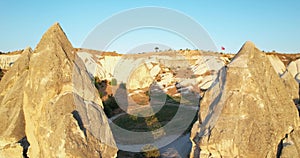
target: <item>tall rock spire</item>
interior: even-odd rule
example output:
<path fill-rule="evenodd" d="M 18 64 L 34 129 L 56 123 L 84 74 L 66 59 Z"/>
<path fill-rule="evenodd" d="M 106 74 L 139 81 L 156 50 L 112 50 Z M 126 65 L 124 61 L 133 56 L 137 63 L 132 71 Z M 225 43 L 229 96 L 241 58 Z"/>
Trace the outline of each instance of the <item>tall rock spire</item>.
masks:
<path fill-rule="evenodd" d="M 282 139 L 294 129 L 298 127 L 299 121 L 299 117 L 297 109 L 284 84 L 283 81 L 275 71 L 267 57 L 264 53 L 258 50 L 252 42 L 246 42 L 242 48 L 229 65 L 221 69 L 216 84 L 207 91 L 202 101 L 201 101 L 198 121 L 194 125 L 192 131 L 191 138 L 193 142 L 193 148 L 191 153 L 191 157 L 270 157 L 276 157 Z"/>
<path fill-rule="evenodd" d="M 41 40 L 33 52 L 29 55 L 23 54 L 13 67 L 4 77 L 11 78 L 11 80 L 1 80 L 0 87 L 2 82 L 8 82 L 4 90 L 0 96 L 1 106 L 0 114 L 7 116 L 8 120 L 3 120 L 6 128 L 0 128 L 0 149 L 4 141 L 6 145 L 13 144 L 21 138 L 26 138 L 30 146 L 28 150 L 24 148 L 24 153 L 29 157 L 39 158 L 48 157 L 114 157 L 117 153 L 117 148 L 109 126 L 107 118 L 103 112 L 101 99 L 81 59 L 73 52 L 73 48 L 59 24 L 55 23 L 43 36 Z M 20 152 L 20 145 L 14 150 L 0 150 L 0 154 L 5 154 L 9 157 L 19 157 L 16 155 L 10 155 L 8 154 Z M 13 108 L 13 110 L 5 110 L 9 108 Z M 13 138 L 6 140 L 3 138 Z M 20 79 L 19 75 L 23 76 Z"/>
<path fill-rule="evenodd" d="M 65 51 L 68 52 L 72 51 L 73 48 L 65 33 L 61 27 L 59 23 L 55 23 L 45 32 L 37 46 L 35 50 L 35 52 L 42 52 L 39 50 L 46 50 L 51 48 L 51 50 L 56 49 L 54 48 L 60 47 L 64 48 Z"/>

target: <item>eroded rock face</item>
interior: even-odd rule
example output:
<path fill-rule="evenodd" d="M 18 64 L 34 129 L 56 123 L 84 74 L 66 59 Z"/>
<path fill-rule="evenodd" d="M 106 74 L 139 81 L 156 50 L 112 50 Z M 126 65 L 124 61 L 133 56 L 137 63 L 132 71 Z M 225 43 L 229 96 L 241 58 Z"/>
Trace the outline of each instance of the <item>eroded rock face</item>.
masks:
<path fill-rule="evenodd" d="M 43 36 L 40 42 L 32 53 L 28 55 L 24 55 L 18 60 L 10 71 L 4 76 L 13 79 L 1 81 L 0 87 L 3 81 L 12 83 L 3 83 L 7 86 L 6 91 L 1 92 L 0 99 L 3 98 L 1 104 L 1 116 L 8 115 L 12 122 L 4 121 L 6 124 L 0 128 L 1 139 L 5 137 L 4 141 L 15 142 L 26 136 L 27 140 L 30 144 L 27 154 L 30 157 L 40 158 L 45 157 L 115 157 L 117 153 L 117 148 L 106 117 L 102 109 L 102 103 L 90 77 L 83 63 L 73 50 L 72 46 L 66 37 L 59 24 L 54 24 Z M 6 98 L 13 98 L 8 101 L 4 102 Z M 7 111 L 7 109 L 14 107 L 13 110 Z M 19 93 L 13 93 L 13 89 Z M 16 101 L 12 102 L 14 98 Z M 16 68 L 20 65 L 19 69 Z"/>
<path fill-rule="evenodd" d="M 102 79 L 111 80 L 112 80 L 115 69 L 115 67 L 119 61 L 122 57 L 122 56 L 116 53 L 112 52 L 106 52 L 96 51 L 90 50 L 82 49 L 77 51 L 78 56 L 83 60 L 86 67 L 88 71 L 92 76 L 96 76 Z"/>
<path fill-rule="evenodd" d="M 0 155 L 3 155 L 3 157 L 23 157 L 22 153 L 23 149 L 17 142 L 22 139 L 25 135 L 25 122 L 23 110 L 23 90 L 25 86 L 25 79 L 28 73 L 28 64 L 30 56 L 32 52 L 31 48 L 26 48 L 21 58 L 19 58 L 14 66 L 5 75 L 0 83 L 0 116 L 1 114 L 0 120 L 1 124 L 0 129 Z"/>
<path fill-rule="evenodd" d="M 7 54 L 1 54 L 0 57 L 0 68 L 3 69 L 7 69 L 11 68 L 14 63 L 21 55 L 19 54 L 13 54 L 15 55 Z"/>
<path fill-rule="evenodd" d="M 289 93 L 291 98 L 297 103 L 297 102 L 299 98 L 299 85 L 297 81 L 294 78 L 288 69 L 287 70 L 284 64 L 279 58 L 277 55 L 267 55 L 268 58 L 271 64 L 275 70 L 276 73 L 282 78 L 285 85 L 288 90 L 288 94 Z"/>
<path fill-rule="evenodd" d="M 201 101 L 198 121 L 194 124 L 191 135 L 191 139 L 193 143 L 193 147 L 191 153 L 191 157 L 275 157 L 277 153 L 278 147 L 282 139 L 294 129 L 298 128 L 299 118 L 297 109 L 289 95 L 283 82 L 275 71 L 266 55 L 258 50 L 252 42 L 247 42 L 227 67 L 223 67 L 220 71 L 216 82 L 206 93 L 202 101 Z"/>
<path fill-rule="evenodd" d="M 300 156 L 300 147 L 299 149 L 300 141 L 300 131 L 298 128 L 291 133 L 287 135 L 286 134 L 286 138 L 282 140 L 282 143 L 280 147 L 283 149 L 278 153 L 280 154 L 280 158 L 299 158 Z"/>
<path fill-rule="evenodd" d="M 300 71 L 300 59 L 293 61 L 290 63 L 289 64 L 287 67 L 288 71 L 294 76 L 296 76 Z"/>
<path fill-rule="evenodd" d="M 89 50 L 79 50 L 77 53 L 84 62 L 90 74 L 98 77 L 102 79 L 111 80 L 116 77 L 119 82 L 128 83 L 128 89 L 142 89 L 147 87 L 159 76 L 164 76 L 162 85 L 172 84 L 173 87 L 176 81 L 181 82 L 183 78 L 194 78 L 195 80 L 193 84 L 198 87 L 205 90 L 210 87 L 216 76 L 217 71 L 223 66 L 225 65 L 225 62 L 219 54 L 213 53 L 204 53 L 200 51 L 193 50 L 183 51 L 171 51 L 140 54 L 127 54 L 123 55 L 114 53 L 106 53 Z M 170 74 L 162 74 L 164 68 L 170 69 Z M 187 71 L 189 74 L 185 75 Z"/>

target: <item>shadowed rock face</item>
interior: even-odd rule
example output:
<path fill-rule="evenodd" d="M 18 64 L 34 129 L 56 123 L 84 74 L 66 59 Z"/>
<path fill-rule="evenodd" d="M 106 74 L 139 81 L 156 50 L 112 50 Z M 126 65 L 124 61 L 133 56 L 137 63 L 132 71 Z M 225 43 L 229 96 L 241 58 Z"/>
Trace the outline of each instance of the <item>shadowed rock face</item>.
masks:
<path fill-rule="evenodd" d="M 297 102 L 299 99 L 299 85 L 297 81 L 294 78 L 290 72 L 286 68 L 284 64 L 279 58 L 278 56 L 274 55 L 267 55 L 268 58 L 271 64 L 275 70 L 278 75 L 282 78 L 285 85 L 289 93 L 291 98 L 297 103 Z"/>
<path fill-rule="evenodd" d="M 282 140 L 282 145 L 281 143 L 282 150 L 280 156 L 282 158 L 299 158 L 300 156 L 300 131 L 298 128 L 291 133 L 292 134 L 286 135 L 286 138 Z"/>
<path fill-rule="evenodd" d="M 60 26 L 56 23 L 45 33 L 33 53 L 23 53 L 20 58 L 7 73 L 4 78 L 0 83 L 0 101 L 1 105 L 0 112 L 3 124 L 0 128 L 0 153 L 10 154 L 13 149 L 6 147 L 11 146 L 26 136 L 27 140 L 30 144 L 29 150 L 26 154 L 30 157 L 42 158 L 43 157 L 115 157 L 117 153 L 117 148 L 105 115 L 102 109 L 102 104 L 98 94 L 89 76 L 83 63 L 73 51 L 73 47 L 68 40 Z M 22 148 L 18 145 L 14 157 L 22 156 Z"/>
<path fill-rule="evenodd" d="M 277 153 L 282 139 L 294 129 L 298 128 L 299 116 L 296 107 L 287 90 L 283 81 L 275 71 L 266 55 L 257 49 L 253 43 L 247 42 L 228 66 L 221 69 L 215 84 L 208 90 L 201 102 L 198 121 L 194 125 L 192 130 L 191 139 L 193 143 L 193 147 L 191 153 L 191 157 L 270 157 L 274 157 L 279 154 Z"/>

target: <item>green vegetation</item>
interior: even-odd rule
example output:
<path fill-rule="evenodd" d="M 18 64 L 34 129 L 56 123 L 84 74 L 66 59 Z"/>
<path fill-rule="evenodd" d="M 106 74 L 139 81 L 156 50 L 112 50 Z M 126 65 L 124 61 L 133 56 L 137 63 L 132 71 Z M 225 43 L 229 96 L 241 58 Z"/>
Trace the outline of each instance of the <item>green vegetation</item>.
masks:
<path fill-rule="evenodd" d="M 152 131 L 160 128 L 167 124 L 170 120 L 171 121 L 176 114 L 178 110 L 180 103 L 180 101 L 185 102 L 184 104 L 188 107 L 191 103 L 187 99 L 179 97 L 173 97 L 173 98 L 168 95 L 167 96 L 165 105 L 158 111 L 158 112 L 151 116 L 145 117 L 141 117 L 133 115 L 126 114 L 119 117 L 113 121 L 116 125 L 125 129 L 133 131 L 142 132 Z M 184 121 L 185 117 L 184 119 L 183 117 L 181 121 Z M 113 101 L 111 104 L 115 104 Z M 151 114 L 151 111 L 147 111 Z"/>
<path fill-rule="evenodd" d="M 104 97 L 103 96 L 102 92 L 99 92 L 99 93 L 100 98 Z"/>
<path fill-rule="evenodd" d="M 109 94 L 108 99 L 106 99 L 106 100 L 101 103 L 103 103 L 104 111 L 107 116 L 108 118 L 109 116 L 109 118 L 113 116 L 113 111 L 119 108 L 119 107 L 115 99 L 111 94 L 110 96 Z"/>
<path fill-rule="evenodd" d="M 109 81 L 110 85 L 115 86 L 117 85 L 117 81 L 114 77 L 111 81 L 110 83 Z"/>
<path fill-rule="evenodd" d="M 148 144 L 144 146 L 143 146 L 140 152 L 132 152 L 119 150 L 118 153 L 118 157 L 124 157 L 128 158 L 126 157 L 139 158 L 159 158 L 160 156 L 160 152 L 158 148 L 153 145 L 149 144 Z"/>
<path fill-rule="evenodd" d="M 94 77 L 94 84 L 97 89 L 99 93 L 100 98 L 102 98 L 102 102 L 104 109 L 104 111 L 107 116 L 108 117 L 112 117 L 113 115 L 114 110 L 119 109 L 119 107 L 113 95 L 109 95 L 107 96 L 108 98 L 104 100 L 103 100 L 105 88 L 107 85 L 108 80 L 100 80 L 98 76 Z M 116 84 L 116 79 L 113 79 L 111 83 Z"/>
<path fill-rule="evenodd" d="M 156 158 L 160 157 L 160 152 L 158 148 L 153 145 L 149 144 L 148 144 L 144 146 L 143 146 L 141 150 L 142 153 L 145 158 Z"/>
<path fill-rule="evenodd" d="M 127 114 L 119 117 L 115 120 L 113 122 L 119 126 L 125 129 L 133 131 L 137 131 L 141 132 L 152 131 L 158 129 L 166 124 L 173 118 L 176 113 L 178 109 L 178 107 L 169 105 L 165 105 L 161 110 L 154 115 L 147 117 L 140 117 L 132 115 Z"/>

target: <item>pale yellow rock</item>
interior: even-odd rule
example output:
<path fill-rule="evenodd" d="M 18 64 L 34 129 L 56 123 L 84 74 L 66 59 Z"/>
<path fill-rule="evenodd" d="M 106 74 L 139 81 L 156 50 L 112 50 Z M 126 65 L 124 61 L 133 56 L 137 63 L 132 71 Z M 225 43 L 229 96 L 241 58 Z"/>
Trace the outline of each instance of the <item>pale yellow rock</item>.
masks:
<path fill-rule="evenodd" d="M 273 67 L 279 76 L 283 79 L 285 85 L 288 90 L 288 94 L 289 93 L 291 98 L 296 101 L 297 100 L 299 99 L 299 85 L 297 81 L 294 78 L 290 72 L 291 71 L 288 71 L 284 65 L 284 63 L 280 60 L 278 56 L 274 55 L 267 55 L 268 58 Z"/>
<path fill-rule="evenodd" d="M 111 55 L 104 54 L 102 53 L 89 50 L 81 50 L 77 52 L 83 61 L 89 73 L 102 79 L 111 80 L 114 78 L 117 79 L 118 83 L 128 83 L 127 85 L 129 89 L 142 89 L 148 87 L 153 82 L 155 77 L 161 73 L 163 68 L 168 68 L 172 69 L 172 73 L 178 69 L 184 70 L 191 69 L 189 73 L 195 75 L 192 77 L 191 75 L 185 76 L 174 76 L 170 77 L 166 76 L 162 84 L 167 86 L 173 82 L 178 81 L 182 81 L 188 78 L 195 78 L 193 84 L 202 89 L 208 89 L 211 85 L 217 76 L 217 72 L 225 63 L 221 56 L 214 53 L 207 53 L 205 54 L 200 51 L 194 51 L 166 52 L 162 52 L 139 54 Z M 179 78 L 177 80 L 173 78 Z"/>
<path fill-rule="evenodd" d="M 300 156 L 300 147 L 299 149 L 300 143 L 300 131 L 298 128 L 291 133 L 286 136 L 286 137 L 282 142 L 282 150 L 279 156 L 281 157 L 279 158 L 299 158 Z"/>
<path fill-rule="evenodd" d="M 23 149 L 20 145 L 19 143 L 7 144 L 5 146 L 1 146 L 3 142 L 0 142 L 0 158 L 23 158 Z"/>
<path fill-rule="evenodd" d="M 130 89 L 136 89 L 149 87 L 154 80 L 154 76 L 153 78 L 150 72 L 152 72 L 147 68 L 146 64 L 141 64 L 130 73 L 129 75 L 127 88 Z"/>
<path fill-rule="evenodd" d="M 160 65 L 156 64 L 158 65 L 156 65 L 153 67 L 149 68 L 150 70 L 150 76 L 154 78 L 154 76 L 155 78 L 160 71 L 161 71 L 161 69 Z M 152 65 L 152 64 L 151 63 L 151 65 Z"/>
<path fill-rule="evenodd" d="M 247 42 L 228 66 L 221 69 L 216 83 L 206 92 L 203 99 L 200 104 L 200 108 L 198 121 L 194 125 L 191 134 L 191 138 L 193 145 L 190 157 L 276 157 L 278 146 L 283 138 L 299 125 L 299 117 L 297 109 L 289 95 L 283 82 L 275 71 L 266 55 L 258 50 L 252 42 Z"/>
<path fill-rule="evenodd" d="M 13 54 L 15 55 L 7 54 L 1 54 L 0 57 L 0 68 L 3 69 L 10 69 L 14 63 L 21 55 L 19 54 Z"/>
<path fill-rule="evenodd" d="M 2 129 L 4 137 L 0 137 L 0 141 L 9 139 L 10 143 L 14 143 L 26 135 L 27 139 L 30 144 L 27 154 L 27 156 L 34 158 L 55 157 L 76 157 L 80 158 L 107 157 L 115 157 L 117 153 L 117 148 L 109 126 L 107 118 L 103 112 L 101 99 L 81 59 L 73 52 L 73 48 L 58 23 L 56 23 L 45 33 L 34 51 L 27 56 L 23 54 L 20 59 L 28 59 L 25 65 L 19 60 L 15 63 L 13 67 L 4 77 L 10 78 L 0 82 L 12 82 L 6 85 L 5 92 L 0 92 L 3 97 L 0 110 L 6 110 L 8 117 L 12 117 L 13 121 L 4 121 L 6 126 L 14 128 L 8 130 Z M 20 75 L 22 79 L 14 81 L 13 80 Z M 5 103 L 5 98 L 12 98 Z M 15 88 L 16 93 L 9 92 Z M 15 110 L 7 111 L 7 107 Z M 15 67 L 20 69 L 12 71 Z M 14 102 L 18 103 L 16 107 Z M 7 119 L 2 116 L 1 119 Z"/>
<path fill-rule="evenodd" d="M 119 55 L 101 55 L 101 52 L 94 52 L 87 50 L 81 50 L 77 52 L 78 56 L 83 60 L 86 67 L 88 71 L 91 75 L 96 76 L 102 79 L 111 80 L 112 80 L 115 70 L 116 66 L 122 57 Z"/>
<path fill-rule="evenodd" d="M 9 71 L 6 74 L 2 79 L 0 83 L 0 120 L 1 124 L 0 129 L 0 135 L 1 141 L 6 141 L 17 142 L 25 136 L 25 123 L 23 109 L 23 91 L 25 86 L 27 74 L 28 74 L 30 55 L 32 51 L 31 48 L 26 48 L 21 58 L 19 58 Z"/>

